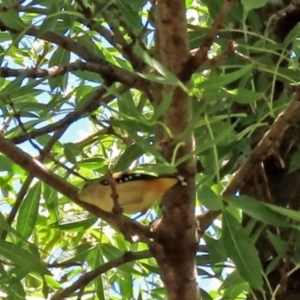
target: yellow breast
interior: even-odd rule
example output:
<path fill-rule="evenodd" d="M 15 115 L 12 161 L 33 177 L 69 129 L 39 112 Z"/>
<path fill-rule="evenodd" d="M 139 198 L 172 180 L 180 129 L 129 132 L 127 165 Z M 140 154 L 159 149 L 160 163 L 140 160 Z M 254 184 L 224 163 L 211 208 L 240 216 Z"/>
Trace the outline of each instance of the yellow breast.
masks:
<path fill-rule="evenodd" d="M 143 212 L 150 208 L 154 204 L 156 200 L 162 197 L 164 193 L 178 182 L 178 178 L 153 178 L 155 179 L 135 180 L 115 184 L 118 197 L 118 202 L 125 212 L 130 214 L 139 212 Z M 110 185 L 103 185 L 97 180 L 87 184 L 83 188 L 79 193 L 79 199 L 84 202 L 94 205 L 105 211 L 111 212 L 113 208 L 112 190 Z"/>

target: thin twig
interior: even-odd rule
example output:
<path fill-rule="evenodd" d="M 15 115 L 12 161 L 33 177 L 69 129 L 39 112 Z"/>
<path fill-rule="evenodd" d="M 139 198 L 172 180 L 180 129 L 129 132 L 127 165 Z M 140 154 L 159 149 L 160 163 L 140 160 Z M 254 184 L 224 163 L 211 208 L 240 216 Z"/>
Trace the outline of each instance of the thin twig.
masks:
<path fill-rule="evenodd" d="M 65 299 L 77 290 L 86 285 L 93 280 L 98 276 L 104 273 L 113 268 L 115 268 L 129 262 L 152 257 L 152 254 L 147 250 L 143 251 L 137 252 L 126 252 L 121 256 L 106 263 L 87 273 L 67 288 L 63 290 L 58 292 L 51 297 L 51 300 L 58 300 Z"/>
<path fill-rule="evenodd" d="M 95 31 L 105 38 L 111 45 L 121 52 L 123 56 L 129 60 L 134 69 L 136 68 L 133 66 L 143 66 L 146 64 L 134 53 L 133 49 L 126 41 L 122 35 L 122 39 L 116 37 L 110 30 L 103 26 L 98 22 L 93 19 L 93 15 L 89 8 L 84 6 L 83 1 L 77 1 L 81 8 L 81 12 L 82 16 L 77 16 L 76 20 L 86 26 L 90 29 Z M 51 12 L 47 9 L 34 7 L 20 6 L 15 7 L 15 5 L 11 8 L 20 11 L 32 13 L 36 13 L 40 15 L 46 15 L 48 16 Z M 142 69 L 140 67 L 140 72 Z"/>
<path fill-rule="evenodd" d="M 7 97 L 8 101 L 9 104 L 13 112 L 14 116 L 17 121 L 18 125 L 20 126 L 21 130 L 26 137 L 27 135 L 27 131 L 22 122 L 20 112 L 16 110 L 14 103 L 10 98 L 11 97 Z M 28 138 L 27 140 L 33 148 L 37 150 L 38 152 L 42 152 L 41 151 L 40 147 L 36 144 L 35 143 L 31 138 Z"/>
<path fill-rule="evenodd" d="M 9 126 L 10 122 L 12 119 L 12 117 L 10 116 L 5 118 L 4 119 L 2 125 L 0 128 L 0 134 L 3 135 L 6 131 Z"/>
<path fill-rule="evenodd" d="M 120 205 L 118 199 L 119 201 L 119 195 L 118 195 L 116 187 L 117 183 L 112 174 L 108 169 L 106 176 L 105 176 L 110 186 L 111 190 L 111 197 L 112 199 L 114 204 L 112 212 L 115 214 L 121 214 L 123 210 Z"/>
<path fill-rule="evenodd" d="M 183 82 L 187 82 L 191 77 L 194 72 L 207 60 L 207 54 L 210 49 L 217 34 L 223 26 L 227 16 L 231 9 L 234 4 L 235 4 L 236 0 L 225 0 L 221 9 L 219 13 L 216 17 L 212 26 L 203 40 L 200 46 L 193 56 L 190 57 L 185 64 L 179 77 Z"/>
<path fill-rule="evenodd" d="M 135 236 L 134 241 L 142 241 L 150 244 L 153 233 L 150 231 L 150 227 L 139 223 L 129 218 L 122 215 L 123 214 L 116 215 L 103 211 L 95 206 L 81 201 L 78 197 L 78 190 L 54 173 L 53 173 L 46 168 L 39 162 L 17 147 L 7 139 L 0 135 L 0 151 L 15 163 L 20 166 L 33 176 L 38 178 L 74 202 L 88 211 L 104 220 L 114 228 L 120 231 L 124 235 L 126 239 L 132 242 L 133 241 L 132 237 Z"/>
<path fill-rule="evenodd" d="M 31 78 L 35 78 L 52 77 L 65 74 L 72 71 L 87 71 L 95 73 L 100 75 L 104 78 L 108 78 L 110 81 L 119 82 L 131 87 L 135 88 L 139 90 L 145 90 L 148 86 L 148 82 L 135 73 L 116 66 L 113 67 L 109 65 L 105 64 L 100 64 L 93 62 L 85 62 L 78 60 L 63 66 L 53 66 L 49 68 L 45 69 L 40 68 L 16 69 L 5 67 L 0 68 L 0 77 L 8 78 L 9 77 L 17 77 L 21 75 L 25 75 L 25 77 Z"/>
<path fill-rule="evenodd" d="M 52 132 L 65 126 L 66 125 L 70 125 L 76 121 L 84 117 L 89 113 L 95 110 L 102 104 L 107 104 L 113 100 L 116 96 L 111 94 L 105 95 L 106 91 L 106 87 L 100 87 L 94 94 L 88 102 L 84 105 L 77 107 L 75 111 L 70 113 L 60 120 L 56 122 L 38 129 L 32 130 L 34 131 L 28 132 L 26 136 L 24 134 L 11 138 L 11 141 L 16 144 L 21 143 L 25 141 L 29 138 L 33 138 Z M 126 92 L 129 88 L 125 86 L 121 86 L 116 93 L 119 95 L 121 95 Z"/>

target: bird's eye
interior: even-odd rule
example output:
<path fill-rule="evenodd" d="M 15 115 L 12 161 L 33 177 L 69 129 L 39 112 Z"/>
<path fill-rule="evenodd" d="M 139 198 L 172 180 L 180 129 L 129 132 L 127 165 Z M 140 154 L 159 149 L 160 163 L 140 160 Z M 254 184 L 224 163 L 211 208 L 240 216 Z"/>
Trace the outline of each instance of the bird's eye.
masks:
<path fill-rule="evenodd" d="M 99 181 L 99 184 L 104 185 L 108 185 L 108 181 L 105 179 L 103 179 Z"/>

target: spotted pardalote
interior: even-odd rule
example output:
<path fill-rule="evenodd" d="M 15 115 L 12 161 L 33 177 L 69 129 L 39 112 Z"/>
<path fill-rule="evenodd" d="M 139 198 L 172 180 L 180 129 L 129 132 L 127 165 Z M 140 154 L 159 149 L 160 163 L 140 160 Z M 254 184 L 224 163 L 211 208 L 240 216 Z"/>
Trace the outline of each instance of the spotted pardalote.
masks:
<path fill-rule="evenodd" d="M 182 176 L 173 177 L 155 176 L 138 173 L 116 173 L 112 175 L 116 192 L 118 196 L 118 202 L 124 213 L 128 213 L 130 214 L 140 212 L 144 212 L 150 208 L 154 204 L 157 199 L 161 198 L 166 191 L 176 184 L 188 185 Z M 94 205 L 103 210 L 111 212 L 114 206 L 112 195 L 112 188 L 108 179 L 104 175 L 104 177 L 87 182 L 79 192 L 79 199 L 84 202 Z"/>

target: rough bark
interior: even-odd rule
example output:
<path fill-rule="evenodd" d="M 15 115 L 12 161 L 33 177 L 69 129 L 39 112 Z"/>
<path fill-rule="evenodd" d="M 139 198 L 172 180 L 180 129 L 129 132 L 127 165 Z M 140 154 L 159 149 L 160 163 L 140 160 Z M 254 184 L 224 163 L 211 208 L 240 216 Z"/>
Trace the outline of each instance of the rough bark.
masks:
<path fill-rule="evenodd" d="M 150 247 L 159 265 L 169 300 L 182 299 L 200 299 L 197 281 L 197 275 L 195 261 L 195 256 L 197 241 L 195 234 L 196 230 L 194 216 L 195 186 L 195 162 L 193 157 L 178 166 L 178 173 L 184 176 L 188 182 L 188 187 L 177 187 L 165 195 L 163 202 L 163 213 L 162 218 L 154 229 L 155 243 Z M 185 0 L 158 0 L 156 6 L 156 58 L 170 71 L 178 77 L 188 57 L 187 32 L 185 4 Z M 172 95 L 172 101 L 161 120 L 171 132 L 172 137 L 158 124 L 156 130 L 156 138 L 157 144 L 164 156 L 170 161 L 178 144 L 182 144 L 178 149 L 177 156 L 181 157 L 193 151 L 193 136 L 191 132 L 186 134 L 183 139 L 176 139 L 187 127 L 191 119 L 192 103 L 187 94 L 179 87 L 165 85 L 161 87 L 155 86 L 154 104 L 159 105 L 167 96 Z"/>

